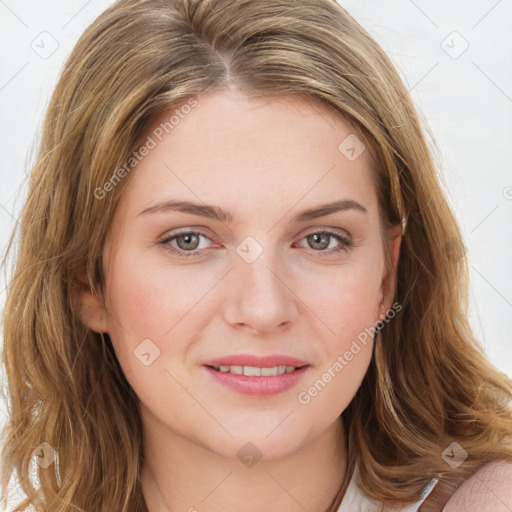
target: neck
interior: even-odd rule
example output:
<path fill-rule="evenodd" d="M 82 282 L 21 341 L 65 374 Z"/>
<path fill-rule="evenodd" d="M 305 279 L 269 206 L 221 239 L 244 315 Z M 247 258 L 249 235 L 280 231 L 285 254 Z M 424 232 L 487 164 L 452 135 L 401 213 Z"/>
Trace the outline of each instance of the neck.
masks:
<path fill-rule="evenodd" d="M 338 419 L 313 441 L 282 457 L 267 460 L 262 459 L 250 467 L 245 467 L 239 460 L 222 456 L 181 436 L 164 426 L 146 410 L 143 414 L 145 461 L 141 471 L 141 484 L 148 512 L 172 512 L 180 510 L 190 512 L 239 512 L 242 503 L 245 512 L 258 512 L 262 510 L 278 510 L 282 512 L 331 512 L 333 505 L 340 506 L 337 498 L 341 488 L 346 488 L 347 457 L 346 436 L 342 420 Z"/>

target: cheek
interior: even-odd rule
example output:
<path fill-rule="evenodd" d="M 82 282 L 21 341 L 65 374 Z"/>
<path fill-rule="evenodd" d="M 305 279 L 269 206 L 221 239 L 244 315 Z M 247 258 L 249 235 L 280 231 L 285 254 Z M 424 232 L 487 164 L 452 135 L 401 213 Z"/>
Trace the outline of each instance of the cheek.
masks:
<path fill-rule="evenodd" d="M 207 347 L 196 340 L 212 341 L 213 337 L 201 336 L 212 326 L 219 326 L 219 333 L 228 328 L 222 315 L 226 301 L 243 299 L 250 291 L 229 279 L 221 280 L 227 269 L 221 265 L 184 265 L 176 268 L 160 257 L 153 259 L 127 249 L 117 253 L 109 272 L 109 301 L 113 317 L 111 339 L 123 371 L 142 403 L 167 423 L 186 435 L 204 435 L 195 430 L 196 419 L 204 417 L 204 412 L 190 397 L 184 388 L 214 407 L 218 399 L 206 388 L 201 388 L 190 372 L 198 358 L 194 346 L 200 352 Z M 363 338 L 366 328 L 373 326 L 379 285 L 378 264 L 360 258 L 352 264 L 334 267 L 311 262 L 297 266 L 290 266 L 284 280 L 293 292 L 283 288 L 283 300 L 295 301 L 299 312 L 291 328 L 301 337 L 311 337 L 313 346 L 307 352 L 314 354 L 317 368 L 297 390 L 292 403 L 300 414 L 297 428 L 302 428 L 300 421 L 313 422 L 312 432 L 324 423 L 316 424 L 319 417 L 327 424 L 345 409 L 355 394 L 366 372 L 372 354 L 372 337 Z M 144 339 L 152 340 L 160 350 L 159 356 L 147 367 L 133 354 Z M 233 414 L 230 418 L 233 431 L 244 431 L 246 418 Z M 219 402 L 217 416 L 226 415 L 226 403 Z M 172 411 L 182 411 L 182 417 L 177 421 Z M 283 412 L 278 407 L 277 416 Z M 268 422 L 276 421 L 272 416 Z"/>
<path fill-rule="evenodd" d="M 379 274 L 375 269 L 376 265 L 368 266 L 363 264 L 336 270 L 328 280 L 318 278 L 316 282 L 319 286 L 305 289 L 305 301 L 321 322 L 315 322 L 325 334 L 318 339 L 322 342 L 322 361 L 317 371 L 308 382 L 301 386 L 297 398 L 305 413 L 316 415 L 327 411 L 341 413 L 353 399 L 367 371 L 372 355 L 375 320 L 378 309 Z"/>
<path fill-rule="evenodd" d="M 174 268 L 160 256 L 154 259 L 127 248 L 118 252 L 109 271 L 109 309 L 112 314 L 112 335 L 118 339 L 129 339 L 128 344 L 132 349 L 145 338 L 160 340 L 171 337 L 194 317 L 195 321 L 215 314 L 215 309 L 222 310 L 221 302 L 228 300 L 231 293 L 223 289 L 223 283 L 219 281 L 223 271 L 216 267 L 192 264 Z M 375 324 L 378 307 L 378 294 L 380 285 L 379 263 L 359 258 L 353 264 L 334 267 L 315 263 L 291 271 L 286 277 L 294 293 L 283 299 L 296 301 L 298 306 L 306 315 L 321 321 L 327 328 L 325 332 L 345 341 L 349 338 L 356 336 L 363 330 Z"/>
<path fill-rule="evenodd" d="M 303 283 L 301 296 L 304 296 L 304 301 L 323 323 L 331 334 L 337 341 L 338 348 L 352 339 L 365 329 L 375 325 L 379 309 L 380 274 L 376 263 L 365 265 L 361 262 L 357 264 L 336 269 L 329 269 L 328 275 L 323 270 L 323 275 L 318 274 L 314 277 L 309 276 L 308 281 Z"/>
<path fill-rule="evenodd" d="M 153 259 L 136 250 L 119 251 L 112 262 L 109 273 L 109 311 L 111 315 L 111 338 L 119 360 L 127 373 L 134 363 L 134 351 L 145 340 L 149 339 L 156 345 L 167 361 L 178 356 L 190 330 L 197 329 L 201 322 L 200 318 L 206 318 L 205 308 L 209 302 L 205 298 L 218 280 L 218 275 L 209 269 L 200 270 L 198 266 L 192 265 L 174 268 L 161 257 Z M 172 351 L 168 350 L 172 339 Z"/>
<path fill-rule="evenodd" d="M 176 360 L 183 358 L 186 351 L 187 333 L 192 326 L 188 324 L 200 308 L 194 306 L 204 293 L 199 282 L 192 280 L 190 271 L 186 274 L 173 271 L 167 266 L 144 259 L 141 255 L 126 251 L 118 253 L 112 264 L 109 275 L 109 287 L 110 337 L 118 360 L 124 374 L 143 403 L 152 404 L 166 394 L 165 403 L 158 406 L 166 410 L 173 402 L 165 392 L 172 383 L 172 378 L 163 370 L 176 368 Z M 185 382 L 187 375 L 176 374 L 181 382 Z"/>

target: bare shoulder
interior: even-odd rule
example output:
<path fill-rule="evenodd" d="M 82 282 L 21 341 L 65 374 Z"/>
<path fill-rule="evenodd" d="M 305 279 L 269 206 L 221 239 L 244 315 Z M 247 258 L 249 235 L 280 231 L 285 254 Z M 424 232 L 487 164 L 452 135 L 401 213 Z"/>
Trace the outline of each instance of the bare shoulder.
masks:
<path fill-rule="evenodd" d="M 458 488 L 444 508 L 444 512 L 460 512 L 470 510 L 477 510 L 480 512 L 512 512 L 512 463 L 503 461 L 496 461 L 485 465 L 467 480 Z"/>

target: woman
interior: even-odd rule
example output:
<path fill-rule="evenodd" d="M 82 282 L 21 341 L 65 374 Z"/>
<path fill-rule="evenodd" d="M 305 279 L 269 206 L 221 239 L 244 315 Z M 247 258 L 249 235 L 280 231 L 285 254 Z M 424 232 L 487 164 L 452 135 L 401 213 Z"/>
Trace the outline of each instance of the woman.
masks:
<path fill-rule="evenodd" d="M 27 498 L 25 505 L 44 511 L 196 511 L 266 510 L 323 512 L 357 510 L 468 510 L 509 506 L 512 459 L 512 382 L 489 363 L 472 334 L 465 314 L 466 268 L 457 225 L 438 184 L 430 152 L 408 93 L 384 52 L 344 10 L 331 0 L 120 0 L 98 18 L 83 34 L 67 62 L 47 112 L 38 162 L 32 172 L 28 198 L 22 214 L 18 254 L 5 309 L 4 356 L 12 407 L 4 448 L 3 489 L 15 471 Z M 31 468 L 37 469 L 37 489 L 30 482 Z"/>

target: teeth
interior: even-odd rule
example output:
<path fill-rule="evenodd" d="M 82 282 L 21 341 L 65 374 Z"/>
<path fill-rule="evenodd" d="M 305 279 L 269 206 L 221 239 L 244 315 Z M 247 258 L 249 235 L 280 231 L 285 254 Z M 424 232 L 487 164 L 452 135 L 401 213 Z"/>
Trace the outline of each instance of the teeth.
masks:
<path fill-rule="evenodd" d="M 230 373 L 248 376 L 270 376 L 281 375 L 285 373 L 291 373 L 297 368 L 293 366 L 284 366 L 286 365 L 271 367 L 273 368 L 266 368 L 247 366 L 240 366 L 234 365 L 232 366 L 225 366 L 215 367 L 215 369 L 221 372 L 225 373 L 230 372 Z"/>

